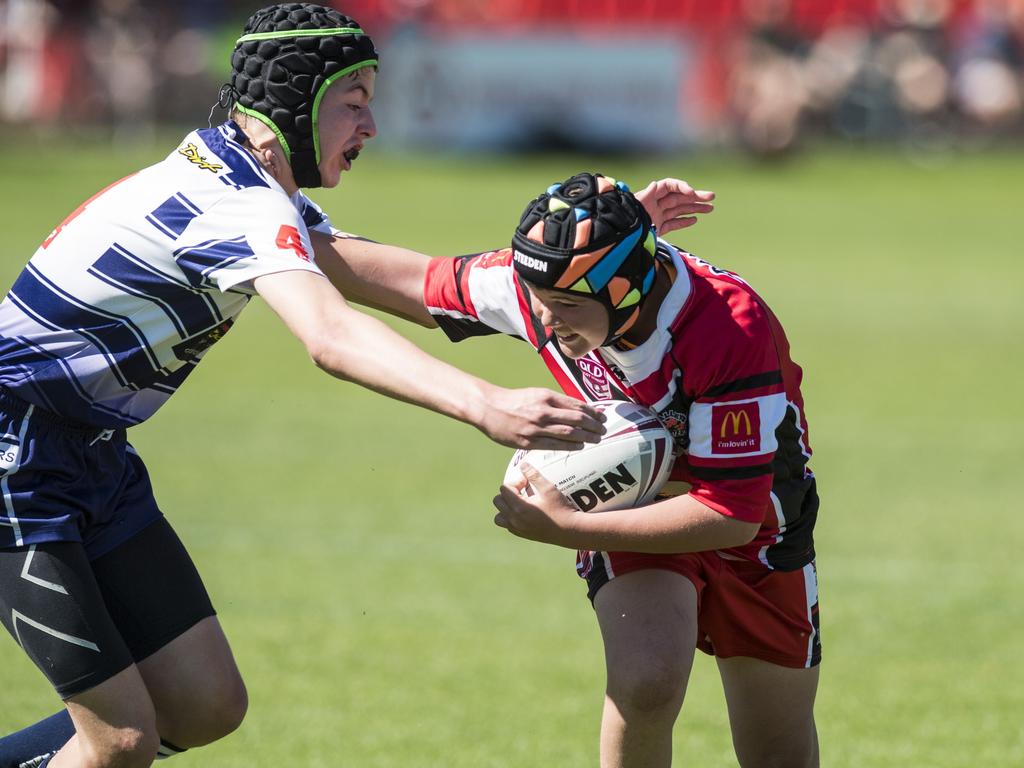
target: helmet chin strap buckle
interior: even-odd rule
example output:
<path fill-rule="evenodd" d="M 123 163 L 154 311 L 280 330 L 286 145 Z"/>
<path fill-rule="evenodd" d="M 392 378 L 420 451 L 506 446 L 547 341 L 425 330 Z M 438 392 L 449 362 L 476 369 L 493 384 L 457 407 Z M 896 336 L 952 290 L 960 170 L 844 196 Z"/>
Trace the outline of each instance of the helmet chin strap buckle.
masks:
<path fill-rule="evenodd" d="M 228 110 L 238 97 L 237 92 L 230 83 L 225 83 L 220 88 L 217 99 L 211 107 L 208 116 L 208 127 L 212 128 L 213 115 L 216 109 Z"/>

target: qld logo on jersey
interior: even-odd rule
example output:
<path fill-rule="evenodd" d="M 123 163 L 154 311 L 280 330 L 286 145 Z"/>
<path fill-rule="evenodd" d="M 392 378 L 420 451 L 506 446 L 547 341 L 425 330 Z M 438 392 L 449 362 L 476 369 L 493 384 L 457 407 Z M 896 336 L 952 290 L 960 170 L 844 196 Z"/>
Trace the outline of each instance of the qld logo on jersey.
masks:
<path fill-rule="evenodd" d="M 761 450 L 760 411 L 757 401 L 751 402 L 724 404 L 717 404 L 712 407 L 711 424 L 711 452 L 717 454 L 732 454 L 755 453 Z"/>
<path fill-rule="evenodd" d="M 575 361 L 581 374 L 584 385 L 593 396 L 598 399 L 611 399 L 611 389 L 606 372 L 600 364 L 583 356 Z"/>

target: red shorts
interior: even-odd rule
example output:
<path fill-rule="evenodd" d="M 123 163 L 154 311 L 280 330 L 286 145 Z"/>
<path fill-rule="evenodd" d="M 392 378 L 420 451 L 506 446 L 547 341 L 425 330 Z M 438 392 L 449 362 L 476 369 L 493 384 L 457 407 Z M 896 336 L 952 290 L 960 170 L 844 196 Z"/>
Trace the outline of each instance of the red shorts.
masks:
<path fill-rule="evenodd" d="M 612 552 L 580 552 L 577 566 L 580 576 L 587 580 L 591 601 L 602 586 L 615 577 L 636 570 L 659 569 L 680 573 L 694 584 L 698 599 L 698 648 L 708 654 L 723 658 L 746 656 L 787 667 L 804 668 L 817 665 L 821 658 L 816 567 L 813 562 L 796 571 L 773 570 L 758 562 L 725 559 L 716 552 L 664 555 Z"/>

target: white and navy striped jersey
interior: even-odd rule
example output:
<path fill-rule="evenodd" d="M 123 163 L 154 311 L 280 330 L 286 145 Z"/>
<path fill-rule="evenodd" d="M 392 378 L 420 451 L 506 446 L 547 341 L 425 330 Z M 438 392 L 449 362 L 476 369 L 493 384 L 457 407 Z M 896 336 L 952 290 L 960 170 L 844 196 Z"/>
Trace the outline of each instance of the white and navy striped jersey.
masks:
<path fill-rule="evenodd" d="M 331 230 L 324 213 L 300 192 L 290 197 L 243 146 L 244 136 L 233 122 L 190 133 L 165 160 L 117 182 L 84 203 L 46 238 L 0 304 L 0 385 L 25 400 L 74 421 L 103 428 L 127 427 L 147 419 L 174 393 L 213 343 L 223 336 L 254 293 L 253 280 L 262 275 L 293 270 L 317 272 L 308 229 Z"/>
<path fill-rule="evenodd" d="M 630 400 L 653 408 L 673 434 L 680 452 L 670 478 L 669 493 L 687 492 L 724 516 L 762 524 L 751 544 L 725 551 L 725 555 L 753 561 L 784 570 L 800 569 L 814 558 L 813 532 L 818 506 L 814 477 L 807 465 L 810 454 L 800 386 L 802 371 L 790 358 L 787 337 L 766 304 L 743 280 L 659 239 L 659 253 L 675 279 L 660 307 L 655 332 L 639 346 L 631 349 L 603 347 L 575 360 L 563 354 L 552 334 L 531 314 L 528 288 L 514 273 L 511 249 L 453 259 L 435 259 L 429 262 L 424 290 L 425 305 L 452 340 L 498 332 L 519 337 L 533 344 L 565 393 L 589 401 L 612 398 Z"/>

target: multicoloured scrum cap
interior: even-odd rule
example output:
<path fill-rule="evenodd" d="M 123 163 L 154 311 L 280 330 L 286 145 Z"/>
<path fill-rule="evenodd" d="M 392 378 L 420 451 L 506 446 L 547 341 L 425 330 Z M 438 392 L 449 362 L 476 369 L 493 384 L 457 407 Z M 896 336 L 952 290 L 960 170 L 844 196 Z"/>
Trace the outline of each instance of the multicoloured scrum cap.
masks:
<path fill-rule="evenodd" d="M 616 341 L 636 322 L 643 299 L 652 287 L 656 272 L 656 239 L 649 215 L 623 182 L 598 174 L 580 173 L 559 184 L 555 184 L 528 205 L 513 238 L 514 270 L 527 282 L 545 288 L 589 296 L 599 301 L 609 314 L 609 333 L 603 345 Z"/>
<path fill-rule="evenodd" d="M 291 165 L 296 183 L 301 187 L 318 187 L 322 183 L 318 167 L 320 152 L 318 121 L 320 103 L 327 88 L 339 78 L 360 68 L 378 65 L 379 58 L 372 41 L 354 20 L 333 9 L 309 3 L 281 3 L 257 11 L 249 18 L 242 36 L 237 40 L 231 61 L 233 70 L 231 84 L 235 94 L 237 110 L 267 124 L 277 136 Z"/>

